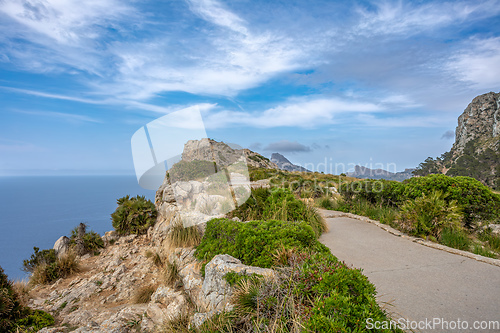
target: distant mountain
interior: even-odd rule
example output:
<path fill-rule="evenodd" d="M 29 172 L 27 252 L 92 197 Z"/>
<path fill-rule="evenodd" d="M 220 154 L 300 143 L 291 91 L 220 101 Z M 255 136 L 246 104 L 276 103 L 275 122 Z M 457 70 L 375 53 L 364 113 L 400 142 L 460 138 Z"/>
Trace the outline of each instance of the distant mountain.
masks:
<path fill-rule="evenodd" d="M 295 165 L 290 162 L 287 158 L 282 155 L 278 153 L 273 153 L 271 156 L 271 162 L 275 163 L 280 169 L 288 171 L 289 171 L 310 172 L 312 172 L 301 166 Z"/>
<path fill-rule="evenodd" d="M 416 169 L 406 169 L 402 172 L 393 173 L 382 169 L 372 169 L 362 166 L 356 165 L 354 172 L 348 172 L 346 176 L 358 178 L 373 179 L 381 179 L 401 181 L 413 177 L 412 172 Z"/>
<path fill-rule="evenodd" d="M 414 174 L 418 176 L 441 173 L 451 176 L 469 176 L 477 179 L 484 184 L 494 188 L 500 188 L 500 93 L 489 92 L 474 98 L 458 119 L 458 125 L 455 132 L 455 141 L 450 151 L 436 158 L 429 157 L 419 165 Z"/>

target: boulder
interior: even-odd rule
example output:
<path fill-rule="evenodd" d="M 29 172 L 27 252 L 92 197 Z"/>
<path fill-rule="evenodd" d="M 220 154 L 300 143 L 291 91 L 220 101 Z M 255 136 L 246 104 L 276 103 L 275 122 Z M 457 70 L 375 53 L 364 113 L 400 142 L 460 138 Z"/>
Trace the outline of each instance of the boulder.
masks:
<path fill-rule="evenodd" d="M 69 250 L 69 246 L 70 240 L 68 237 L 64 236 L 62 236 L 56 241 L 53 248 L 55 251 L 58 257 L 62 256 L 63 255 Z"/>
<path fill-rule="evenodd" d="M 106 232 L 102 238 L 103 242 L 104 242 L 105 246 L 108 246 L 119 239 L 119 237 L 118 233 L 114 230 Z"/>
<path fill-rule="evenodd" d="M 205 266 L 205 279 L 202 286 L 202 296 L 204 300 L 207 311 L 227 309 L 232 307 L 229 303 L 231 292 L 231 288 L 224 278 L 227 273 L 232 272 L 238 273 L 244 275 L 258 274 L 269 278 L 274 276 L 274 270 L 244 265 L 241 261 L 229 255 L 225 254 L 216 256 Z"/>

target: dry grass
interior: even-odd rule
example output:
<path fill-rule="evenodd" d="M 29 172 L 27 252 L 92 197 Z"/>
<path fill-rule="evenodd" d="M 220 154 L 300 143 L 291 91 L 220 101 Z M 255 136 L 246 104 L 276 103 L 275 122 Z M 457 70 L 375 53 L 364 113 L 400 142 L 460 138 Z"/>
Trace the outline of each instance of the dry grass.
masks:
<path fill-rule="evenodd" d="M 152 285 L 148 285 L 143 287 L 136 291 L 136 292 L 133 297 L 133 303 L 138 304 L 144 303 L 148 303 L 150 301 L 152 294 L 156 291 L 156 287 Z"/>
<path fill-rule="evenodd" d="M 184 227 L 181 220 L 177 219 L 173 223 L 172 227 L 168 235 L 169 243 L 171 248 L 186 247 L 197 246 L 201 242 L 202 236 L 200 229 L 196 226 Z"/>
<path fill-rule="evenodd" d="M 71 275 L 80 271 L 80 266 L 76 255 L 72 250 L 67 253 L 56 260 L 56 262 L 49 264 L 42 264 L 37 266 L 34 270 L 30 279 L 30 284 L 36 285 L 37 284 L 47 284 L 52 282 L 60 278 L 65 278 Z"/>
<path fill-rule="evenodd" d="M 164 269 L 164 273 L 163 275 L 165 284 L 168 286 L 174 287 L 181 279 L 179 275 L 179 270 L 178 266 L 176 262 L 171 262 L 167 260 L 165 263 Z"/>
<path fill-rule="evenodd" d="M 12 287 L 15 293 L 18 295 L 18 299 L 23 306 L 27 306 L 30 297 L 29 294 L 30 289 L 28 284 L 29 283 L 23 280 L 17 280 L 12 283 Z"/>

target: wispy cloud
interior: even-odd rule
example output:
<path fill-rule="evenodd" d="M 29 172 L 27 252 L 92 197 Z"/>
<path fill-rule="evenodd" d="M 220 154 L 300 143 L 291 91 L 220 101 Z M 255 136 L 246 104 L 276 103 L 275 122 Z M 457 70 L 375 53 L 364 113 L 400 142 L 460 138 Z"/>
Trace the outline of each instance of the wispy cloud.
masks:
<path fill-rule="evenodd" d="M 39 111 L 21 110 L 17 110 L 14 112 L 25 114 L 36 116 L 56 118 L 75 123 L 89 122 L 92 123 L 102 123 L 102 121 L 98 119 L 83 115 L 66 113 L 49 111 Z"/>
<path fill-rule="evenodd" d="M 476 20 L 497 15 L 500 11 L 500 2 L 495 0 L 473 1 L 433 2 L 421 4 L 409 1 L 391 0 L 373 1 L 374 10 L 369 10 L 362 7 L 358 7 L 358 12 L 361 16 L 362 20 L 353 32 L 364 35 L 398 35 L 402 34 L 406 36 L 411 35 L 452 24 L 457 24 L 466 20 Z"/>
<path fill-rule="evenodd" d="M 382 111 L 381 107 L 372 103 L 360 102 L 334 98 L 316 97 L 297 98 L 293 98 L 280 105 L 261 112 L 248 113 L 239 111 L 230 111 L 226 110 L 210 112 L 205 118 L 207 128 L 216 128 L 232 126 L 247 126 L 264 128 L 283 127 L 299 127 L 308 128 L 335 123 L 335 116 L 348 113 L 361 113 Z"/>
<path fill-rule="evenodd" d="M 476 87 L 480 89 L 491 89 L 498 88 L 500 84 L 500 37 L 483 39 L 475 38 L 464 43 L 463 50 L 453 56 L 448 64 L 448 68 L 461 80 L 471 83 Z"/>

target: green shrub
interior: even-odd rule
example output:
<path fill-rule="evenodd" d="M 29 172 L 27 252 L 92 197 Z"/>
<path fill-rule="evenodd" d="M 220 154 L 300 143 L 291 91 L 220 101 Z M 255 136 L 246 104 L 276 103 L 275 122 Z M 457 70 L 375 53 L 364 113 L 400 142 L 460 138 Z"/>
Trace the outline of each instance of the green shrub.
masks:
<path fill-rule="evenodd" d="M 262 219 L 270 219 L 286 221 L 304 221 L 311 226 L 317 237 L 319 237 L 327 228 L 325 221 L 317 211 L 303 202 L 295 198 L 295 196 L 288 190 L 280 188 L 276 188 L 271 191 L 265 202 L 264 211 L 262 215 Z"/>
<path fill-rule="evenodd" d="M 264 221 L 253 221 L 244 223 L 226 219 L 213 219 L 207 223 L 205 233 L 199 246 L 197 247 L 195 255 L 198 259 L 203 259 L 210 261 L 215 255 L 222 254 L 228 254 L 241 260 L 244 264 L 262 267 L 271 267 L 273 264 L 273 252 L 282 246 L 286 248 L 313 249 L 323 252 L 328 252 L 328 248 L 316 240 L 315 234 L 311 227 L 302 221 L 298 222 L 270 220 Z"/>
<path fill-rule="evenodd" d="M 128 195 L 117 200 L 118 206 L 114 213 L 111 214 L 112 220 L 112 224 L 115 229 L 120 235 L 131 234 L 142 234 L 146 232 L 148 228 L 155 224 L 157 213 L 154 204 L 143 196 L 129 197 Z"/>
<path fill-rule="evenodd" d="M 456 229 L 460 228 L 460 222 L 462 218 L 461 211 L 455 200 L 445 201 L 446 195 L 438 191 L 434 191 L 427 195 L 424 194 L 413 201 L 409 200 L 401 207 L 400 222 L 403 230 L 411 234 L 419 236 L 431 236 L 439 238 L 443 229 Z"/>
<path fill-rule="evenodd" d="M 104 243 L 100 235 L 92 230 L 90 232 L 86 231 L 87 227 L 84 223 L 81 223 L 71 231 L 70 242 L 70 246 L 75 247 L 75 252 L 79 255 L 83 255 L 87 253 L 94 253 L 100 249 L 104 247 Z"/>
<path fill-rule="evenodd" d="M 320 198 L 316 203 L 318 207 L 330 210 L 333 210 L 334 208 L 334 203 L 332 199 L 328 196 L 324 196 Z"/>
<path fill-rule="evenodd" d="M 54 249 L 45 250 L 41 250 L 37 247 L 34 247 L 34 252 L 29 259 L 23 260 L 23 268 L 26 272 L 33 273 L 36 267 L 42 265 L 50 265 L 56 262 L 57 256 Z"/>
<path fill-rule="evenodd" d="M 271 192 L 268 188 L 256 188 L 251 190 L 251 194 L 247 201 L 228 214 L 229 217 L 237 217 L 244 221 L 257 220 L 262 219 L 266 203 L 267 198 L 270 196 Z"/>
<path fill-rule="evenodd" d="M 55 321 L 53 317 L 50 314 L 40 310 L 32 310 L 30 314 L 23 318 L 17 321 L 16 324 L 19 329 L 27 330 L 35 332 L 42 329 L 42 328 L 54 325 Z"/>
<path fill-rule="evenodd" d="M 12 286 L 12 283 L 4 272 L 2 267 L 0 265 L 0 332 L 7 332 L 11 330 L 14 326 L 15 321 L 21 318 L 27 314 L 27 309 L 23 307 L 19 299 Z"/>
<path fill-rule="evenodd" d="M 19 298 L 19 295 L 14 291 L 12 282 L 8 278 L 0 266 L 0 332 L 14 332 L 18 330 L 33 331 L 37 331 L 43 328 L 54 324 L 54 318 L 49 314 L 39 310 L 31 310 L 30 308 L 23 306 Z"/>
<path fill-rule="evenodd" d="M 439 242 L 444 245 L 461 250 L 468 251 L 471 245 L 471 241 L 467 233 L 460 229 L 455 229 L 445 228 L 440 235 Z"/>
<path fill-rule="evenodd" d="M 306 300 L 310 300 L 312 309 L 309 317 L 305 324 L 305 329 L 314 332 L 360 332 L 367 331 L 366 321 L 369 317 L 375 321 L 389 321 L 388 315 L 379 307 L 376 301 L 376 289 L 358 269 L 350 269 L 331 254 L 316 254 L 307 258 L 300 270 L 296 292 L 302 295 Z M 394 330 L 401 333 L 401 330 Z"/>
<path fill-rule="evenodd" d="M 367 180 L 363 180 L 345 183 L 342 183 L 339 188 L 339 191 L 347 202 L 351 202 L 355 199 L 360 200 L 364 200 L 372 204 L 382 206 L 382 205 L 393 206 L 397 206 L 406 199 L 402 195 L 405 186 L 399 182 L 380 179 L 379 180 L 369 179 Z"/>
<path fill-rule="evenodd" d="M 409 179 L 404 182 L 404 197 L 408 199 L 415 199 L 420 197 L 424 194 L 428 195 L 434 191 L 439 191 L 447 194 L 445 200 L 448 202 L 455 201 L 463 211 L 464 217 L 464 225 L 467 227 L 472 227 L 475 220 L 489 220 L 497 216 L 500 205 L 500 196 L 494 193 L 486 186 L 477 180 L 469 177 L 451 177 L 444 175 L 429 175 L 425 177 L 416 177 Z"/>
<path fill-rule="evenodd" d="M 70 275 L 79 271 L 79 266 L 76 255 L 72 250 L 64 255 L 58 258 L 53 262 L 49 264 L 45 263 L 39 264 L 35 267 L 30 278 L 30 282 L 33 284 L 47 284 L 52 282 L 60 278 L 64 278 Z"/>

